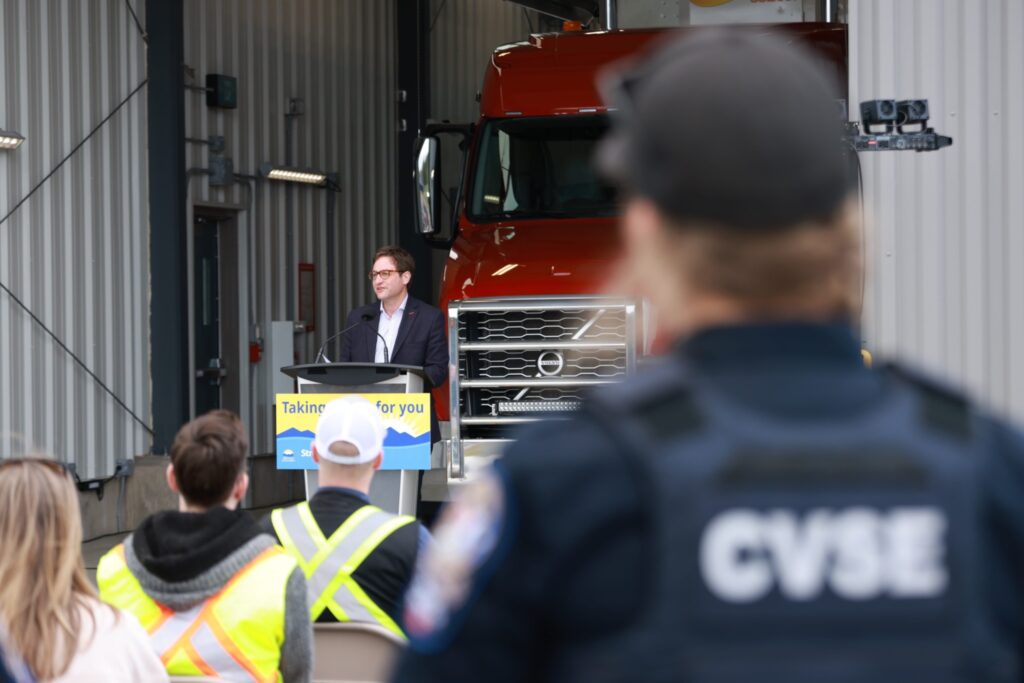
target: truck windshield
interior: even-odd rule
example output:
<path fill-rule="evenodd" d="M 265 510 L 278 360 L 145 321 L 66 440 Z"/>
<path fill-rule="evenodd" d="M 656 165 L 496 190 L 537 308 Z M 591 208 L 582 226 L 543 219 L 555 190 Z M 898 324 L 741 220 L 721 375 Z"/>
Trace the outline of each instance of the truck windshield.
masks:
<path fill-rule="evenodd" d="M 603 115 L 493 120 L 486 124 L 480 141 L 478 162 L 475 168 L 470 210 L 471 217 L 477 220 L 492 220 L 502 218 L 583 217 L 613 215 L 618 211 L 613 189 L 599 179 L 592 166 L 596 144 L 609 128 L 609 120 Z"/>

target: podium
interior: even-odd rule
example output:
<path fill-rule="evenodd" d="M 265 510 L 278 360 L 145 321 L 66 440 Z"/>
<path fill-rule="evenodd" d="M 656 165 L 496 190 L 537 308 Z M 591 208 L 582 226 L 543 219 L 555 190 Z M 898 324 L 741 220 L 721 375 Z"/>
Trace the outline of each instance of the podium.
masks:
<path fill-rule="evenodd" d="M 423 393 L 427 379 L 421 367 L 392 364 L 362 363 L 327 363 L 295 365 L 281 368 L 281 372 L 296 380 L 298 394 L 342 394 L 389 393 L 404 394 Z M 382 470 L 376 473 L 371 485 L 370 498 L 373 504 L 390 512 L 415 516 L 416 512 L 419 475 L 419 470 Z M 307 501 L 318 489 L 318 470 L 304 470 Z"/>

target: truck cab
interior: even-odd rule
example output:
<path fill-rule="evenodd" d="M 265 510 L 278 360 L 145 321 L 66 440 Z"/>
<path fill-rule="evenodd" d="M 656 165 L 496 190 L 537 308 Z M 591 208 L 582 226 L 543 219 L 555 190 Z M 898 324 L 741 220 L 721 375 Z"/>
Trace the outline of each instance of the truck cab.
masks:
<path fill-rule="evenodd" d="M 446 487 L 458 484 L 501 453 L 521 425 L 577 410 L 587 390 L 623 379 L 651 349 L 652 319 L 642 302 L 604 294 L 618 252 L 617 217 L 620 209 L 615 191 L 597 176 L 591 163 L 598 142 L 610 127 L 610 114 L 597 89 L 598 75 L 612 63 L 643 52 L 668 31 L 657 29 L 557 33 L 531 36 L 530 41 L 497 47 L 487 64 L 480 96 L 480 116 L 473 124 L 428 126 L 421 133 L 416 156 L 417 221 L 421 235 L 448 252 L 438 303 L 447 316 L 450 365 L 448 385 L 436 390 L 435 401 L 443 425 L 443 469 L 424 479 L 424 499 L 444 499 Z M 847 29 L 842 24 L 802 23 L 750 27 L 790 35 L 834 65 L 844 87 L 847 79 Z M 464 161 L 448 239 L 440 239 L 441 193 L 438 134 L 455 133 L 463 136 Z M 697 27 L 678 30 L 685 34 L 708 29 Z"/>

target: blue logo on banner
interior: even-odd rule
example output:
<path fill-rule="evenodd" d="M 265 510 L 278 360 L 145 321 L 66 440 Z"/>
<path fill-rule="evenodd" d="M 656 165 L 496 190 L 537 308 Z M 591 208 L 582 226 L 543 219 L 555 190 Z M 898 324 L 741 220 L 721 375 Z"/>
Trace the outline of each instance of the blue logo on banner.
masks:
<path fill-rule="evenodd" d="M 277 435 L 276 440 L 276 452 L 277 468 L 295 470 L 317 469 L 312 457 L 312 440 L 316 434 L 310 431 L 304 431 L 291 428 Z"/>

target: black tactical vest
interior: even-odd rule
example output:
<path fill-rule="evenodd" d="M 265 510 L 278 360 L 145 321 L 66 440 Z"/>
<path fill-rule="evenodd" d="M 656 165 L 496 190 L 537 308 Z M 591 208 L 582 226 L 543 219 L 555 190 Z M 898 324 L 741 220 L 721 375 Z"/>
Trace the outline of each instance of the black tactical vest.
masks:
<path fill-rule="evenodd" d="M 640 476 L 655 533 L 655 566 L 645 579 L 655 583 L 637 621 L 610 638 L 557 654 L 552 680 L 597 683 L 607 681 L 723 683 L 970 683 L 1019 681 L 1016 654 L 995 629 L 982 574 L 986 541 L 979 516 L 979 454 L 989 447 L 987 432 L 960 398 L 925 387 L 894 371 L 885 371 L 885 397 L 864 413 L 833 421 L 795 421 L 766 416 L 738 403 L 676 361 L 650 376 L 605 393 L 590 408 Z"/>

